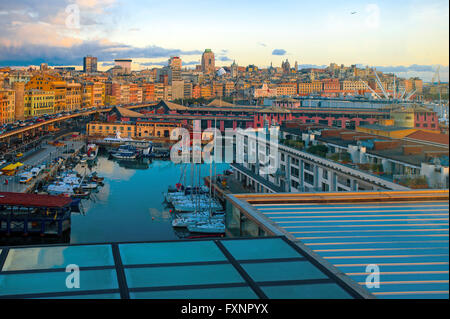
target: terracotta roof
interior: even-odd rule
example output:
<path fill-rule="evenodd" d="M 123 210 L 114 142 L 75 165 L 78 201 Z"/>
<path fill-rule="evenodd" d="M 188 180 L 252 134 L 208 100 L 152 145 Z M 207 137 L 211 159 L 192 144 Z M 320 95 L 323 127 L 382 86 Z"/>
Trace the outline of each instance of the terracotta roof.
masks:
<path fill-rule="evenodd" d="M 0 192 L 0 205 L 12 205 L 26 207 L 41 207 L 58 208 L 62 208 L 67 206 L 71 203 L 72 199 L 69 197 L 58 196 L 48 195 L 32 194 L 24 193 Z"/>
<path fill-rule="evenodd" d="M 208 104 L 207 105 L 207 106 L 224 107 L 234 107 L 237 105 L 224 101 L 223 101 L 219 99 L 214 99 Z"/>
<path fill-rule="evenodd" d="M 406 136 L 406 138 L 436 143 L 440 144 L 449 145 L 449 135 L 444 134 L 440 133 L 433 133 L 419 130 Z"/>
<path fill-rule="evenodd" d="M 127 109 L 123 107 L 115 107 L 115 109 L 119 112 L 122 117 L 141 117 L 141 118 L 145 117 L 145 115 L 138 112 Z"/>
<path fill-rule="evenodd" d="M 159 106 L 157 107 L 164 105 L 169 109 L 172 110 L 188 110 L 189 108 L 185 106 L 178 104 L 162 100 L 157 106 Z"/>

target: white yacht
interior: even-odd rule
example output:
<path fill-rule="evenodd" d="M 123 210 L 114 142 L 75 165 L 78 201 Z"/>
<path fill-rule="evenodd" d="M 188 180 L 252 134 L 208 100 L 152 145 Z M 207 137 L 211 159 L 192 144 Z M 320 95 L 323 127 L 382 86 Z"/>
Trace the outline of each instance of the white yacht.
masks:
<path fill-rule="evenodd" d="M 90 160 L 95 160 L 98 154 L 98 151 L 99 147 L 95 144 L 88 144 L 87 147 L 87 159 Z"/>
<path fill-rule="evenodd" d="M 221 234 L 225 233 L 225 224 L 223 221 L 210 219 L 211 220 L 202 221 L 192 225 L 188 225 L 187 228 L 189 232 L 194 233 L 200 233 L 217 234 Z"/>

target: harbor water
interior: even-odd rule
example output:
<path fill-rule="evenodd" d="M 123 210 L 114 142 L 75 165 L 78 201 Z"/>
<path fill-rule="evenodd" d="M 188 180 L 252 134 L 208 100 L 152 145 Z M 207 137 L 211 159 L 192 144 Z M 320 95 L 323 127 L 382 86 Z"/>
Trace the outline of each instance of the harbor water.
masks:
<path fill-rule="evenodd" d="M 179 182 L 184 169 L 186 173 L 186 184 L 191 185 L 191 164 L 176 164 L 169 160 L 142 159 L 138 161 L 121 161 L 109 159 L 107 154 L 99 154 L 96 161 L 92 165 L 78 164 L 75 169 L 82 175 L 96 171 L 99 176 L 104 177 L 104 186 L 92 193 L 89 199 L 83 199 L 81 203 L 81 213 L 72 213 L 70 243 L 89 243 L 143 241 L 175 240 L 189 235 L 187 231 L 181 232 L 172 228 L 171 221 L 171 210 L 164 201 L 163 193 L 167 191 L 169 185 L 173 186 Z M 210 164 L 201 164 L 201 181 L 203 185 L 203 177 L 209 176 L 210 170 Z M 217 174 L 222 174 L 224 170 L 230 168 L 228 164 L 222 163 L 215 166 Z M 195 178 L 198 182 L 198 173 Z M 180 183 L 185 183 L 183 178 Z"/>

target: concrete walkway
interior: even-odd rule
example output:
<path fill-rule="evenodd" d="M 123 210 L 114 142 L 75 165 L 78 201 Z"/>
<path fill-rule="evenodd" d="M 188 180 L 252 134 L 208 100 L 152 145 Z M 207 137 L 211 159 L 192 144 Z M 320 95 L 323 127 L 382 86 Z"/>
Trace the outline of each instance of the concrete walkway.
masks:
<path fill-rule="evenodd" d="M 66 145 L 64 146 L 58 147 L 48 144 L 42 145 L 42 148 L 31 154 L 22 160 L 21 158 L 17 158 L 17 162 L 21 162 L 25 165 L 19 169 L 15 176 L 10 176 L 0 175 L 0 192 L 24 192 L 30 186 L 31 182 L 27 184 L 19 184 L 20 174 L 26 171 L 24 167 L 29 167 L 29 168 L 43 164 L 47 164 L 47 169 L 49 164 L 56 158 L 59 157 L 67 158 L 72 155 L 64 152 L 68 150 L 73 149 L 76 151 L 82 148 L 85 143 L 80 141 L 68 141 L 60 141 Z M 5 179 L 8 179 L 8 185 L 5 184 Z"/>

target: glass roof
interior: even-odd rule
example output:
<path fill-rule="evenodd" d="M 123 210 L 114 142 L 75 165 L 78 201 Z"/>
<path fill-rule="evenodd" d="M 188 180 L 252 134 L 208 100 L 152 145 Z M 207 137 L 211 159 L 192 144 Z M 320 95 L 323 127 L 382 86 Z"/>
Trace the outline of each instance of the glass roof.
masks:
<path fill-rule="evenodd" d="M 333 273 L 323 268 L 319 268 L 304 255 L 302 251 L 283 237 L 268 237 L 251 239 L 214 239 L 162 242 L 62 245 L 35 247 L 2 247 L 0 254 L 0 298 L 62 298 L 87 299 L 142 298 L 157 299 L 246 299 L 269 298 L 361 298 L 360 294 L 349 285 L 335 277 Z M 79 267 L 79 287 L 71 288 L 76 281 L 70 269 L 66 272 L 67 265 L 75 265 Z"/>
<path fill-rule="evenodd" d="M 336 203 L 309 203 L 289 204 L 283 203 L 253 204 L 255 208 L 279 227 L 290 234 L 364 287 L 368 274 L 365 268 L 371 264 L 377 265 L 380 272 L 380 287 L 368 288 L 377 298 L 449 298 L 449 203 L 445 201 L 424 201 L 412 202 L 404 201 L 402 202 L 357 202 L 348 204 Z"/>

